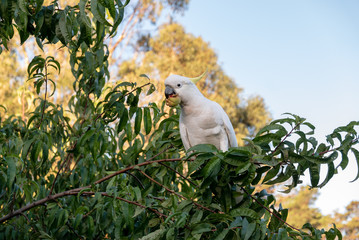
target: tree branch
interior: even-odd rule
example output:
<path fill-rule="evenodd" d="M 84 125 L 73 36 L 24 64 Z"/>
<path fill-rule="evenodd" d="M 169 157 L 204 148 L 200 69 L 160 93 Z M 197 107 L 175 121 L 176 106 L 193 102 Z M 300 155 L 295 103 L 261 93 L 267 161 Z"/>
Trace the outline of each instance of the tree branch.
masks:
<path fill-rule="evenodd" d="M 139 167 L 163 162 L 188 161 L 194 161 L 189 159 L 188 160 L 180 158 L 175 158 L 177 159 L 163 159 L 143 162 L 135 165 L 129 166 L 112 174 L 106 176 L 98 180 L 92 184 L 87 186 L 72 189 L 59 193 L 53 195 L 49 195 L 46 197 L 29 204 L 17 210 L 12 212 L 5 216 L 0 218 L 0 223 L 4 222 L 10 219 L 23 213 L 24 212 L 41 205 L 49 201 L 50 201 L 66 196 L 73 195 L 77 195 L 80 191 L 91 188 L 93 185 L 97 185 L 114 177 L 118 175 Z"/>

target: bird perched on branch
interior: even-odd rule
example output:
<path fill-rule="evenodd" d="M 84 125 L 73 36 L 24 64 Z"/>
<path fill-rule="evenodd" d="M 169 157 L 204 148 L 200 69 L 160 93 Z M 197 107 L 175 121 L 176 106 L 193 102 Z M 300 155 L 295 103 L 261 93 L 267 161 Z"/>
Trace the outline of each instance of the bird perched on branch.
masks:
<path fill-rule="evenodd" d="M 177 75 L 170 75 L 165 81 L 165 87 L 166 105 L 173 107 L 179 104 L 181 108 L 180 119 L 179 123 L 181 139 L 186 150 L 198 144 L 212 144 L 217 147 L 218 150 L 226 151 L 231 147 L 237 147 L 238 145 L 233 127 L 228 116 L 219 104 L 204 97 L 195 84 L 206 75 L 206 71 L 198 77 L 190 78 Z"/>

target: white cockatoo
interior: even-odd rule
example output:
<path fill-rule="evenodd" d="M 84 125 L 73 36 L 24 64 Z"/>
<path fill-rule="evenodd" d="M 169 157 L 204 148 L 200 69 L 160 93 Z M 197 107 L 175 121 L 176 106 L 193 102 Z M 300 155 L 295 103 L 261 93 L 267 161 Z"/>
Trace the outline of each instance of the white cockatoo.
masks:
<path fill-rule="evenodd" d="M 228 116 L 219 104 L 204 97 L 195 84 L 207 73 L 205 71 L 201 76 L 194 78 L 190 78 L 177 75 L 170 75 L 165 81 L 165 87 L 166 105 L 173 107 L 179 104 L 181 108 L 180 119 L 179 123 L 181 139 L 186 150 L 198 144 L 212 144 L 217 147 L 218 150 L 226 151 L 231 147 L 237 147 L 238 145 L 233 127 Z"/>

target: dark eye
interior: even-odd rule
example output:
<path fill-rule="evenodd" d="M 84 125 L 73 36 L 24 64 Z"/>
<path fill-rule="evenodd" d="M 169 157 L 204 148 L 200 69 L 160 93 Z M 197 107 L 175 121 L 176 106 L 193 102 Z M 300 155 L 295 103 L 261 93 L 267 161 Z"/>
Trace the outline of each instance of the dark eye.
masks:
<path fill-rule="evenodd" d="M 181 87 L 182 86 L 179 82 L 177 85 L 177 87 Z"/>

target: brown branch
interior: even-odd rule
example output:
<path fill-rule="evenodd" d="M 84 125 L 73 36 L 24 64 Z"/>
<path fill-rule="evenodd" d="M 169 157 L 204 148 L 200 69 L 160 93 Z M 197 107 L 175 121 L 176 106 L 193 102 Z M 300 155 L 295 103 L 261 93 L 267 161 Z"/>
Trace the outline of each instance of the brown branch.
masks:
<path fill-rule="evenodd" d="M 157 210 L 146 206 L 139 203 L 139 202 L 128 200 L 124 198 L 116 196 L 109 195 L 108 193 L 104 192 L 99 192 L 101 195 L 106 197 L 113 198 L 126 202 L 130 204 L 135 205 L 142 208 L 147 209 L 153 212 L 159 216 L 162 217 L 167 218 L 168 216 L 162 213 Z M 95 195 L 95 192 L 83 192 L 82 195 Z M 88 212 L 91 213 L 92 211 Z M 87 213 L 86 216 L 88 216 Z M 77 194 L 72 194 L 75 195 Z"/>
<path fill-rule="evenodd" d="M 184 179 L 186 180 L 197 188 L 199 188 L 199 186 L 195 183 L 186 177 L 182 174 L 178 172 L 178 171 L 171 167 L 163 163 L 158 163 L 163 166 L 164 166 L 169 169 L 173 171 Z"/>
<path fill-rule="evenodd" d="M 51 188 L 49 194 L 50 195 L 52 195 L 54 187 L 58 177 L 66 162 L 68 162 L 70 158 L 70 154 L 72 153 L 67 153 L 65 160 L 62 162 L 60 168 L 58 170 L 54 180 L 51 186 Z M 72 150 L 76 147 L 77 143 L 77 140 L 72 147 L 71 150 Z"/>
<path fill-rule="evenodd" d="M 101 193 L 101 195 L 108 197 L 115 198 L 122 201 L 127 202 L 127 203 L 135 205 L 145 209 L 147 209 L 153 212 L 158 215 L 158 216 L 162 218 L 162 217 L 167 218 L 168 216 L 162 213 L 155 209 L 148 207 L 137 202 L 128 200 L 120 197 L 115 197 L 110 195 L 106 193 Z"/>
<path fill-rule="evenodd" d="M 340 145 L 339 147 L 327 150 L 319 153 L 320 156 L 330 152 L 336 151 L 340 149 L 341 147 Z M 359 141 L 359 137 L 357 138 L 352 140 L 351 143 L 352 144 L 354 145 L 355 144 Z M 314 154 L 315 153 L 311 154 L 314 155 Z"/>
<path fill-rule="evenodd" d="M 293 229 L 294 230 L 299 231 L 297 232 L 302 232 L 301 230 L 291 225 L 285 221 L 280 217 L 272 211 L 267 207 L 265 206 L 257 199 L 250 194 L 248 193 L 250 192 L 246 191 L 244 187 L 241 187 L 241 189 L 257 203 L 263 208 L 271 214 L 280 221 L 284 224 Z"/>
<path fill-rule="evenodd" d="M 157 154 L 153 156 L 147 160 L 145 161 L 150 161 L 162 154 L 174 146 L 172 145 L 169 146 Z"/>
<path fill-rule="evenodd" d="M 301 123 L 302 125 L 302 122 L 297 123 L 293 128 L 292 128 L 290 132 L 285 135 L 285 136 L 281 141 L 271 153 L 272 154 L 274 154 L 277 150 L 284 142 L 293 132 Z"/>
<path fill-rule="evenodd" d="M 12 212 L 5 216 L 0 218 L 0 223 L 4 222 L 10 219 L 23 213 L 24 212 L 41 205 L 49 201 L 51 201 L 65 196 L 78 194 L 81 191 L 90 188 L 94 185 L 96 185 L 108 180 L 112 178 L 113 177 L 139 167 L 162 162 L 188 161 L 193 161 L 191 160 L 185 160 L 181 158 L 178 158 L 174 159 L 163 159 L 151 161 L 143 162 L 139 164 L 133 165 L 125 168 L 114 173 L 104 177 L 98 180 L 92 184 L 87 186 L 71 189 L 63 192 L 51 195 L 49 195 L 46 197 L 29 204 L 17 210 Z"/>

